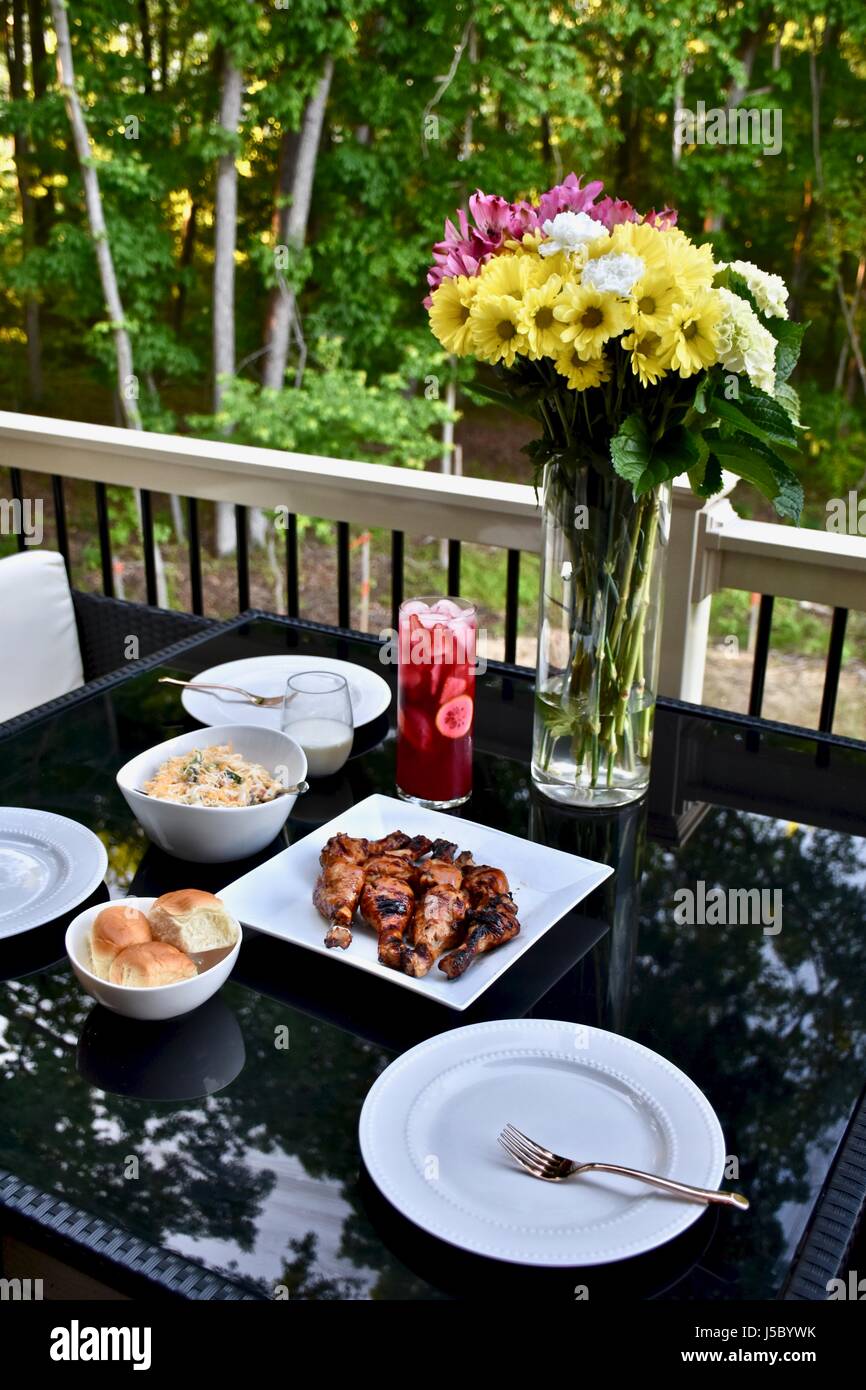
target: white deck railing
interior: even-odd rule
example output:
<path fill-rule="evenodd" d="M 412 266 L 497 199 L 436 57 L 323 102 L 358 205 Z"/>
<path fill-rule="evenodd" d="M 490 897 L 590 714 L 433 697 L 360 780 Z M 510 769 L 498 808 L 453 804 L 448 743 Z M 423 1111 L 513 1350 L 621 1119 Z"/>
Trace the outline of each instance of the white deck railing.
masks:
<path fill-rule="evenodd" d="M 532 552 L 540 548 L 540 512 L 531 486 L 420 472 L 370 463 L 318 457 L 252 447 L 0 412 L 0 466 L 37 473 L 147 489 L 155 492 L 264 507 L 286 506 L 292 512 L 429 536 Z M 732 588 L 866 611 L 866 538 L 835 535 L 816 530 L 742 520 L 727 499 L 737 479 L 726 475 L 724 493 L 702 504 L 686 486 L 675 485 L 662 658 L 662 694 L 700 701 L 710 604 L 714 592 Z"/>

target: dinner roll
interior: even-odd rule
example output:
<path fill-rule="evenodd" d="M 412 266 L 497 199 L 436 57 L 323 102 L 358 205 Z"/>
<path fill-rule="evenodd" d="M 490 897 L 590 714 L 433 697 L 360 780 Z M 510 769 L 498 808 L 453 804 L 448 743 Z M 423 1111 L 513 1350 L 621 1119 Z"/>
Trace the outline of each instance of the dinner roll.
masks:
<path fill-rule="evenodd" d="M 112 963 L 119 952 L 130 946 L 151 941 L 152 933 L 147 917 L 139 909 L 120 903 L 103 908 L 94 920 L 91 930 L 91 957 L 94 974 L 106 980 Z"/>
<path fill-rule="evenodd" d="M 169 944 L 158 941 L 150 941 L 125 948 L 117 955 L 112 963 L 108 978 L 112 984 L 142 988 L 168 985 L 195 976 L 197 972 L 195 965 L 189 957 Z"/>
<path fill-rule="evenodd" d="M 219 898 L 207 892 L 192 889 L 166 893 L 154 903 L 148 915 L 153 937 L 189 953 L 201 952 L 234 945 L 237 938 L 236 926 Z"/>

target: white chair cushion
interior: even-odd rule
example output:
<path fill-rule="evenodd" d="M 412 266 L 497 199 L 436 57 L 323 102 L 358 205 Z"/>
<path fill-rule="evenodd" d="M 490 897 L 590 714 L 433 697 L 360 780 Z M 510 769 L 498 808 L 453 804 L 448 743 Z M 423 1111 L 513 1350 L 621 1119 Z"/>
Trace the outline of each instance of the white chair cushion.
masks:
<path fill-rule="evenodd" d="M 80 687 L 85 682 L 72 600 L 63 558 L 59 553 L 41 550 L 26 550 L 0 561 L 0 721 L 10 719 L 36 706 Z"/>

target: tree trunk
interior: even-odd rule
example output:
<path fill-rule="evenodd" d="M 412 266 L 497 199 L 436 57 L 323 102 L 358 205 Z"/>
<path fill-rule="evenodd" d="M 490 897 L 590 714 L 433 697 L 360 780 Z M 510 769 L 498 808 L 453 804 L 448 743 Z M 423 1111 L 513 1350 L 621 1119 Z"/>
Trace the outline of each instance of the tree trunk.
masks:
<path fill-rule="evenodd" d="M 36 218 L 35 201 L 31 195 L 32 167 L 30 144 L 25 126 L 13 131 L 13 157 L 16 173 L 21 211 L 23 253 L 26 260 L 36 243 Z M 28 98 L 25 88 L 25 16 L 23 0 L 12 0 L 12 29 L 4 22 L 2 26 L 6 35 L 6 48 L 11 98 L 22 103 Z M 37 404 L 43 396 L 43 381 L 41 351 L 40 308 L 38 298 L 31 291 L 24 296 L 24 323 L 27 345 L 28 377 L 29 397 Z"/>
<path fill-rule="evenodd" d="M 28 11 L 32 85 L 34 98 L 38 103 L 48 94 L 51 83 L 51 63 L 45 47 L 44 18 L 44 0 L 28 0 Z M 41 197 L 34 200 L 36 245 L 46 246 L 54 219 L 55 207 L 54 191 L 49 183 Z"/>
<path fill-rule="evenodd" d="M 57 59 L 58 77 L 70 122 L 84 190 L 88 221 L 95 251 L 106 310 L 114 336 L 118 392 L 127 426 L 136 429 L 141 428 L 131 346 L 125 323 L 123 307 L 118 287 L 102 205 L 97 166 L 93 161 L 87 128 L 76 87 L 67 11 L 63 0 L 49 0 L 57 39 Z"/>
<path fill-rule="evenodd" d="M 66 0 L 50 0 L 57 42 L 57 62 L 58 78 L 73 134 L 73 139 L 82 177 L 89 228 L 94 245 L 106 311 L 113 331 L 117 374 L 117 397 L 126 427 L 138 430 L 142 428 L 138 404 L 138 381 L 134 372 L 131 344 L 125 324 L 123 305 L 118 287 L 102 205 L 97 169 L 92 159 L 88 130 L 76 88 Z M 157 574 L 157 602 L 167 607 L 167 587 L 162 556 L 158 546 L 154 544 L 154 557 Z M 136 489 L 136 500 L 140 519 L 141 512 L 140 493 Z"/>
<path fill-rule="evenodd" d="M 178 265 L 181 272 L 185 271 L 192 263 L 197 229 L 197 204 L 192 200 L 184 223 L 181 250 Z M 172 324 L 175 335 L 179 337 L 182 330 L 186 304 L 187 290 L 185 277 L 181 274 L 175 287 L 175 296 L 172 308 Z"/>
<path fill-rule="evenodd" d="M 222 390 L 219 379 L 222 375 L 233 375 L 235 368 L 234 288 L 237 223 L 237 176 L 234 147 L 230 151 L 220 156 L 217 167 L 214 234 L 213 315 L 213 399 L 215 411 L 220 409 Z M 219 124 L 234 143 L 240 121 L 242 90 L 242 76 L 227 52 L 223 59 Z"/>
<path fill-rule="evenodd" d="M 302 249 L 306 237 L 318 151 L 333 71 L 333 60 L 329 56 L 316 90 L 307 103 L 297 147 L 291 189 L 291 202 L 284 222 L 280 219 L 285 228 L 285 244 L 291 252 Z M 290 286 L 283 282 L 272 292 L 266 329 L 266 353 L 263 368 L 262 385 L 275 389 L 283 387 L 288 353 L 290 332 L 296 313 L 295 296 Z"/>
<path fill-rule="evenodd" d="M 220 409 L 223 389 L 220 378 L 233 375 L 235 370 L 235 334 L 234 311 L 235 257 L 237 224 L 237 175 L 234 148 L 218 159 L 216 183 L 214 237 L 213 313 L 213 404 L 215 413 Z M 221 94 L 219 124 L 234 143 L 240 122 L 242 93 L 242 78 L 229 53 L 225 51 L 222 61 Z M 218 556 L 231 554 L 236 544 L 234 509 L 230 503 L 218 503 L 216 511 L 216 545 Z"/>
<path fill-rule="evenodd" d="M 139 11 L 144 72 L 144 91 L 146 95 L 151 95 L 153 90 L 153 50 L 150 29 L 150 24 L 147 0 L 138 0 L 138 7 Z"/>
<path fill-rule="evenodd" d="M 159 32 L 158 36 L 160 60 L 160 87 L 163 92 L 168 90 L 169 42 L 169 13 L 168 0 L 163 0 L 160 9 Z"/>
<path fill-rule="evenodd" d="M 756 28 L 746 32 L 742 39 L 736 55 L 744 70 L 743 82 L 739 82 L 732 78 L 728 85 L 724 109 L 726 113 L 737 108 L 748 92 L 757 55 L 766 38 L 774 16 L 772 8 L 764 10 L 759 16 Z M 710 211 L 704 223 L 704 230 L 711 232 L 722 231 L 724 224 L 724 214 Z M 723 188 L 727 186 L 729 180 L 725 177 L 721 180 Z"/>

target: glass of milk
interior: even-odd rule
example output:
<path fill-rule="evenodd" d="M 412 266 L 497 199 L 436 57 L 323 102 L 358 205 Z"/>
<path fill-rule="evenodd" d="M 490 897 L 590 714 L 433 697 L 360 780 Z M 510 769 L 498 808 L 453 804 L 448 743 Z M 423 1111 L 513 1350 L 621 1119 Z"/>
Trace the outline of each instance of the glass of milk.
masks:
<path fill-rule="evenodd" d="M 312 778 L 323 777 L 336 773 L 344 765 L 352 748 L 354 727 L 351 701 L 348 686 L 344 677 L 335 673 L 320 670 L 298 673 L 288 678 L 281 713 L 281 728 L 301 746 L 307 758 L 308 776 Z"/>

